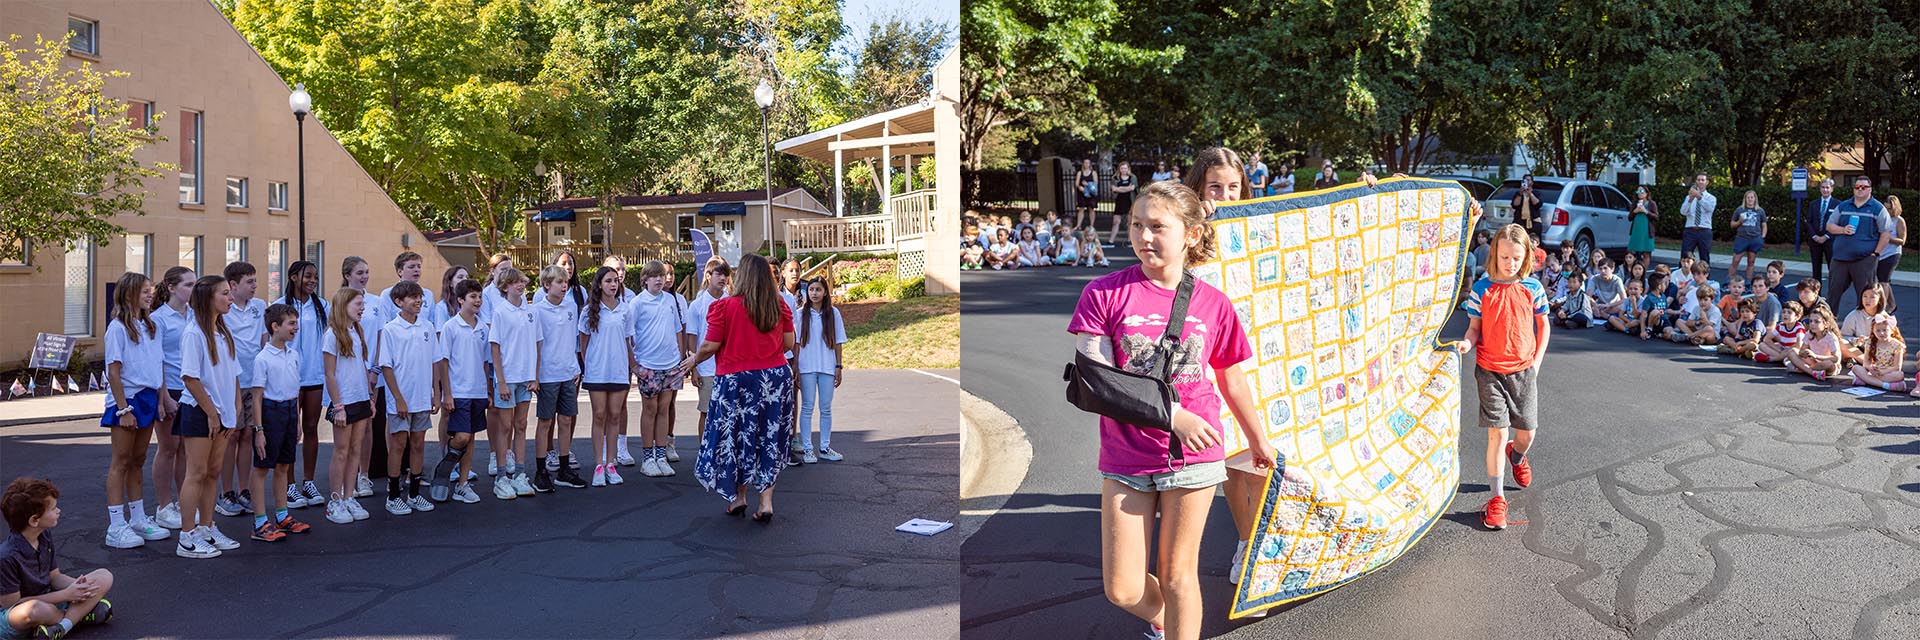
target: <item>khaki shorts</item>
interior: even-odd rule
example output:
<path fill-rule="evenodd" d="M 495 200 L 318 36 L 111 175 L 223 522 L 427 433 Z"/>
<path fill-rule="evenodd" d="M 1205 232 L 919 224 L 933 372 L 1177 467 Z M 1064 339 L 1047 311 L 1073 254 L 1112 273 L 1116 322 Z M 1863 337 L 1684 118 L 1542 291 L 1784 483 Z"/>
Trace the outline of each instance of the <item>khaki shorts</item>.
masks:
<path fill-rule="evenodd" d="M 697 389 L 698 387 L 698 407 L 700 412 L 705 413 L 711 401 L 714 380 L 714 376 L 698 376 Z"/>
<path fill-rule="evenodd" d="M 1154 493 L 1179 489 L 1197 489 L 1213 487 L 1223 483 L 1227 479 L 1225 462 L 1220 461 L 1187 465 L 1172 472 L 1135 475 L 1101 473 L 1101 477 L 1117 481 L 1138 492 Z"/>

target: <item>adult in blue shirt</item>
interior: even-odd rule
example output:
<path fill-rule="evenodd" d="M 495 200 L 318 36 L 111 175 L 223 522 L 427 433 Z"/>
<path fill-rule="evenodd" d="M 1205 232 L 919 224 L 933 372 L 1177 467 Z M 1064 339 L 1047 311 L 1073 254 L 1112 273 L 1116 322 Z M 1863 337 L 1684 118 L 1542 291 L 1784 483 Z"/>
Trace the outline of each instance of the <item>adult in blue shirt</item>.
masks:
<path fill-rule="evenodd" d="M 1872 182 L 1867 176 L 1859 176 L 1853 182 L 1854 198 L 1839 203 L 1826 221 L 1826 229 L 1832 238 L 1831 280 L 1826 288 L 1829 308 L 1839 309 L 1845 295 L 1851 289 L 1856 295 L 1876 283 L 1875 271 L 1881 254 L 1890 241 L 1894 227 L 1886 208 L 1872 197 Z"/>

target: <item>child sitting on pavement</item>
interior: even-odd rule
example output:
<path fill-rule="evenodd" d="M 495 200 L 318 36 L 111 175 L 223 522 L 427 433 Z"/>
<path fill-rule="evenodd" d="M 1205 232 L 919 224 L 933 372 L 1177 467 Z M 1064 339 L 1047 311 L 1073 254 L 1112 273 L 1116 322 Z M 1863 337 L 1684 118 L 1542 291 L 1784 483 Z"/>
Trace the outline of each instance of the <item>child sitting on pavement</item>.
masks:
<path fill-rule="evenodd" d="M 5 614 L 5 624 L 0 625 L 0 638 L 65 638 L 77 625 L 106 623 L 113 616 L 112 604 L 104 598 L 113 585 L 113 575 L 103 567 L 78 577 L 69 577 L 60 570 L 51 530 L 59 523 L 61 511 L 58 505 L 59 491 L 51 482 L 37 478 L 20 478 L 11 482 L 0 496 L 0 512 L 13 534 L 0 543 L 0 612 Z"/>
<path fill-rule="evenodd" d="M 1853 364 L 1851 368 L 1852 381 L 1855 385 L 1868 386 L 1896 392 L 1909 391 L 1902 368 L 1905 359 L 1906 345 L 1893 317 L 1883 314 L 1874 317 L 1868 336 L 1858 345 L 1865 358 L 1864 362 Z"/>
<path fill-rule="evenodd" d="M 1816 308 L 1807 314 L 1803 322 L 1808 336 L 1801 342 L 1798 349 L 1787 354 L 1785 365 L 1788 370 L 1806 374 L 1819 381 L 1827 381 L 1829 377 L 1840 374 L 1844 351 L 1832 316 L 1824 306 Z"/>
<path fill-rule="evenodd" d="M 1758 347 L 1758 343 L 1765 330 L 1765 326 L 1756 315 L 1753 300 L 1739 300 L 1736 305 L 1735 318 L 1724 331 L 1719 352 L 1751 360 Z"/>
<path fill-rule="evenodd" d="M 1758 345 L 1754 359 L 1760 362 L 1784 362 L 1787 354 L 1795 352 L 1806 336 L 1806 330 L 1800 322 L 1802 308 L 1799 303 L 1790 301 L 1783 305 L 1777 322 L 1768 331 Z"/>

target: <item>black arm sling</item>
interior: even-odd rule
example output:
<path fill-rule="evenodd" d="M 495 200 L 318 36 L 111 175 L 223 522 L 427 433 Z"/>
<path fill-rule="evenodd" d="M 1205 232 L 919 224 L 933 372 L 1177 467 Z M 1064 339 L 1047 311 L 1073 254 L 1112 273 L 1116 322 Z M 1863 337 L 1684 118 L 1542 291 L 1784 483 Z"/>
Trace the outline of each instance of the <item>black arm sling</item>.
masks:
<path fill-rule="evenodd" d="M 1068 401 L 1081 410 L 1107 417 L 1121 423 L 1143 428 L 1169 432 L 1169 461 L 1184 465 L 1184 452 L 1179 438 L 1172 434 L 1172 411 L 1179 398 L 1170 381 L 1173 358 L 1177 353 L 1194 285 L 1192 273 L 1184 273 L 1177 289 L 1164 335 L 1153 346 L 1158 365 L 1152 375 L 1132 373 L 1094 359 L 1076 349 L 1074 361 L 1066 366 L 1063 378 L 1067 383 L 1066 396 Z"/>

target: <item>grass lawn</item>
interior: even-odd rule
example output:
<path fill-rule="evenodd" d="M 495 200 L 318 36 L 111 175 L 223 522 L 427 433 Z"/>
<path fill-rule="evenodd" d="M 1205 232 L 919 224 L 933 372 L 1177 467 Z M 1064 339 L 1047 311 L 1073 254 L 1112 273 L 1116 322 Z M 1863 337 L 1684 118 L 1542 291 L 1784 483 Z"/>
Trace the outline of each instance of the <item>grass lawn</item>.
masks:
<path fill-rule="evenodd" d="M 842 348 L 847 368 L 959 368 L 959 301 L 957 295 L 921 297 L 875 303 L 854 303 L 842 306 L 849 340 Z"/>
<path fill-rule="evenodd" d="M 1810 257 L 1803 246 L 1801 254 L 1796 257 L 1791 243 L 1768 244 L 1758 255 L 1758 263 L 1762 269 L 1768 261 L 1775 260 L 1806 262 Z M 1902 254 L 1900 262 L 1896 266 L 1897 271 L 1920 272 L 1920 252 L 1908 251 Z M 1655 238 L 1655 244 L 1658 249 L 1677 251 L 1681 249 L 1681 241 L 1662 238 Z M 1712 252 L 1717 256 L 1730 256 L 1731 244 L 1724 242 L 1716 242 Z"/>

